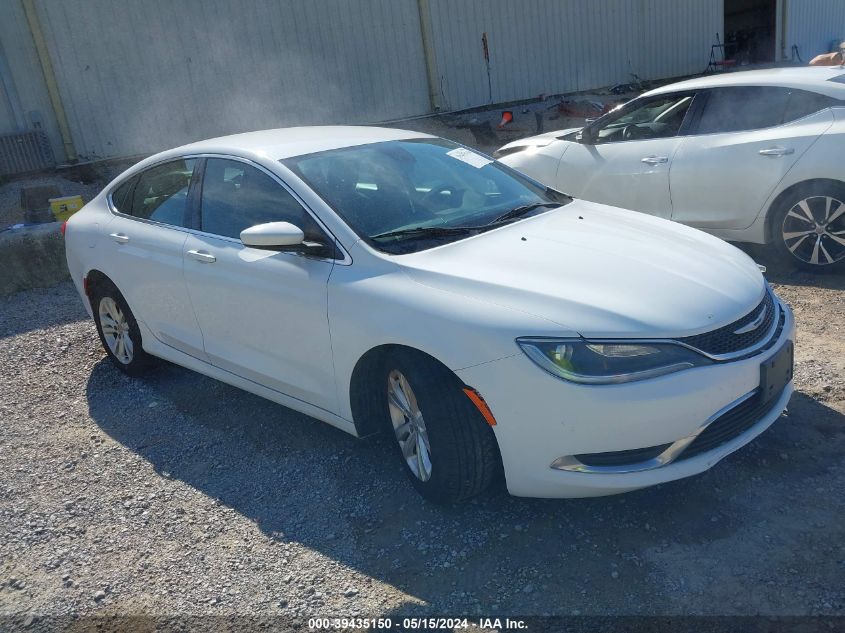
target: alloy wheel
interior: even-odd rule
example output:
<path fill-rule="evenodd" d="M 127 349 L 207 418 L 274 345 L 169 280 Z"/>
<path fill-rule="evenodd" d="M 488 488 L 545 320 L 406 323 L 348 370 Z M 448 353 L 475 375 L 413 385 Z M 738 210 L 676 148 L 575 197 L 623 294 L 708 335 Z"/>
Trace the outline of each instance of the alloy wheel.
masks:
<path fill-rule="evenodd" d="M 114 356 L 123 364 L 127 365 L 133 361 L 134 350 L 129 331 L 129 324 L 120 307 L 112 297 L 104 297 L 100 300 L 98 310 L 101 330 L 107 346 Z"/>
<path fill-rule="evenodd" d="M 781 227 L 783 243 L 796 258 L 806 263 L 819 266 L 831 265 L 845 258 L 845 203 L 831 196 L 810 196 L 796 203 L 786 214 Z"/>
<path fill-rule="evenodd" d="M 393 369 L 388 376 L 387 394 L 390 415 L 396 439 L 399 444 L 403 457 L 411 471 L 417 479 L 424 482 L 430 479 L 432 470 L 431 457 L 431 449 L 423 415 L 418 406 L 416 397 L 407 379 L 402 372 Z"/>

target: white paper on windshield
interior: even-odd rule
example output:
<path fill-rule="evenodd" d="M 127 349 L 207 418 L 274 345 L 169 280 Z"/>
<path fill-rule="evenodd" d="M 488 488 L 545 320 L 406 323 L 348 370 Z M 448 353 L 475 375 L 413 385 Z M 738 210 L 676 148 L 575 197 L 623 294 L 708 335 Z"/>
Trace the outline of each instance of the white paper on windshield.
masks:
<path fill-rule="evenodd" d="M 447 152 L 447 155 L 477 168 L 481 168 L 491 163 L 491 160 L 483 156 L 464 148 L 457 148 Z"/>

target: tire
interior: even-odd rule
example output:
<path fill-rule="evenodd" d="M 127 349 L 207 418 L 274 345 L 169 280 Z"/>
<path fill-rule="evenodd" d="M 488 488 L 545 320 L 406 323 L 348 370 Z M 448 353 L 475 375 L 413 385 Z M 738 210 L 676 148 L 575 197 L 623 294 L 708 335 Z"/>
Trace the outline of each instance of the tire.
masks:
<path fill-rule="evenodd" d="M 478 495 L 487 489 L 500 471 L 500 459 L 493 431 L 462 389 L 464 385 L 451 371 L 425 355 L 406 352 L 387 355 L 379 383 L 391 442 L 414 488 L 425 498 L 435 503 L 450 504 L 463 501 Z M 411 456 L 409 447 L 415 442 L 418 449 Z M 407 397 L 404 403 L 399 402 L 403 394 Z"/>
<path fill-rule="evenodd" d="M 797 189 L 780 202 L 773 216 L 771 231 L 773 248 L 781 259 L 800 269 L 818 273 L 826 273 L 843 270 L 845 266 L 845 184 L 831 182 L 811 185 Z"/>
<path fill-rule="evenodd" d="M 109 358 L 118 369 L 129 376 L 137 377 L 148 373 L 156 364 L 156 359 L 143 350 L 140 330 L 132 312 L 122 295 L 111 282 L 101 281 L 90 292 L 91 305 L 99 338 Z"/>

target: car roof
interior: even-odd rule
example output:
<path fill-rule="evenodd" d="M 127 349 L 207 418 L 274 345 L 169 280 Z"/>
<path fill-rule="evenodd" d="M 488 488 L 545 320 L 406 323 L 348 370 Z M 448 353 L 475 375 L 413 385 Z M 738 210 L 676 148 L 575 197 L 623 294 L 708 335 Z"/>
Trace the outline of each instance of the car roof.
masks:
<path fill-rule="evenodd" d="M 262 155 L 277 160 L 317 152 L 378 142 L 416 138 L 437 138 L 428 134 L 391 128 L 364 126 L 304 126 L 256 131 L 214 138 L 185 145 L 162 153 L 179 155 L 212 153 L 237 155 L 245 153 Z"/>
<path fill-rule="evenodd" d="M 775 86 L 802 89 L 838 98 L 845 99 L 845 83 L 831 80 L 841 76 L 845 77 L 845 67 L 841 66 L 824 67 L 792 66 L 788 67 L 754 70 L 728 72 L 698 77 L 667 85 L 648 92 L 644 96 L 656 95 L 683 90 L 695 90 L 708 88 L 738 86 Z"/>

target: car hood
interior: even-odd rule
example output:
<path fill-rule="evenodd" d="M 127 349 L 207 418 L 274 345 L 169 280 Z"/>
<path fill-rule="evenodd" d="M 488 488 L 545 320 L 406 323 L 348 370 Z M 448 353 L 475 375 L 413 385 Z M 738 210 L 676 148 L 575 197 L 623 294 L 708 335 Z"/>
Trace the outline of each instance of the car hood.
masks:
<path fill-rule="evenodd" d="M 583 128 L 577 127 L 548 132 L 512 141 L 504 145 L 497 150 L 497 153 L 507 153 L 531 147 L 542 147 L 550 144 L 561 137 L 577 131 Z"/>
<path fill-rule="evenodd" d="M 767 285 L 756 264 L 740 250 L 710 235 L 672 222 L 630 211 L 577 200 L 560 208 L 476 236 L 417 253 L 396 257 L 396 261 L 416 283 L 534 315 L 550 322 L 550 335 L 560 327 L 587 337 L 676 337 L 702 333 L 728 324 L 747 314 L 761 301 Z"/>

